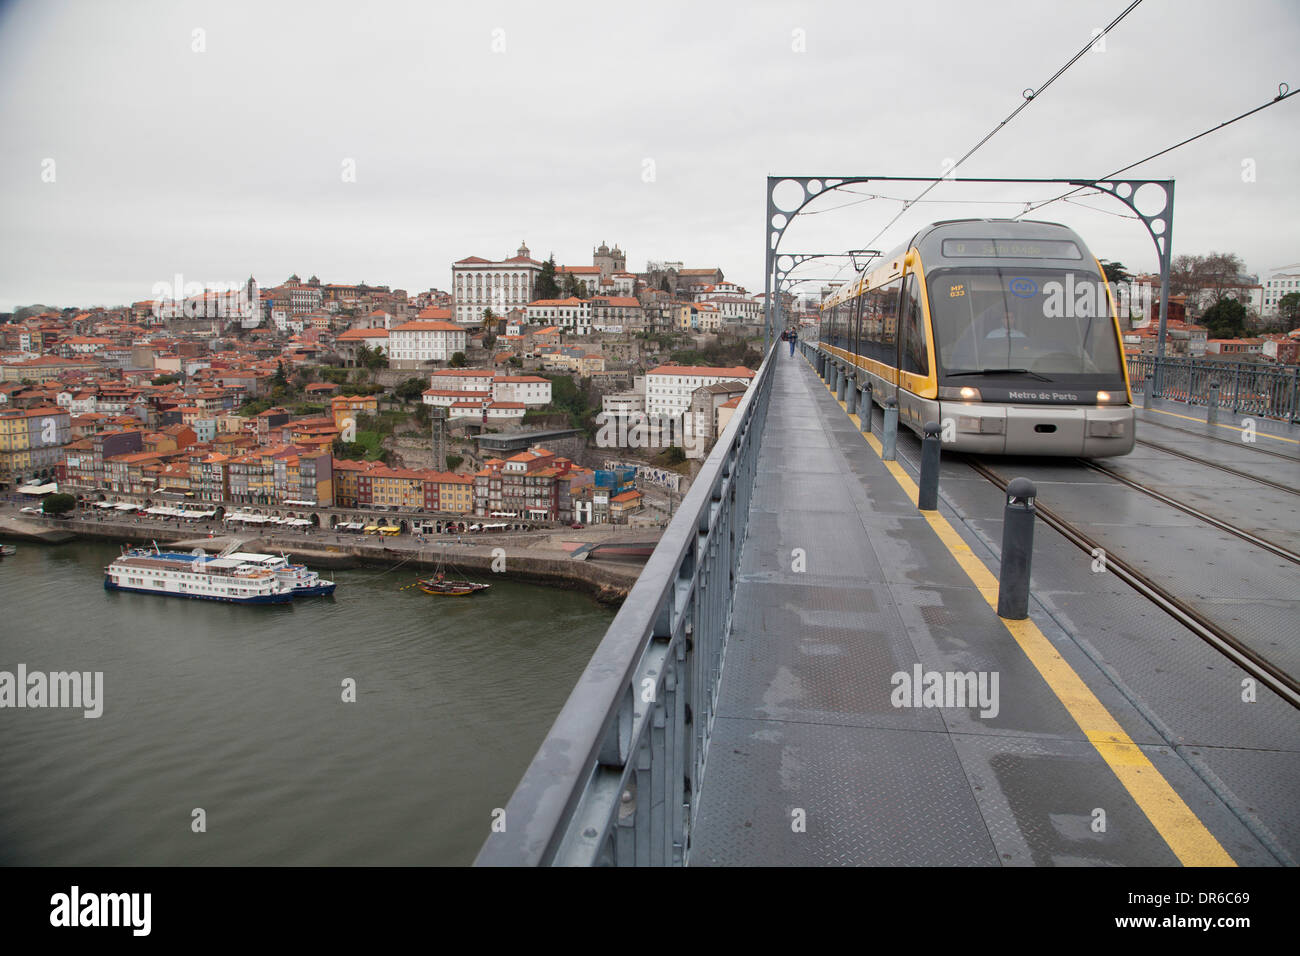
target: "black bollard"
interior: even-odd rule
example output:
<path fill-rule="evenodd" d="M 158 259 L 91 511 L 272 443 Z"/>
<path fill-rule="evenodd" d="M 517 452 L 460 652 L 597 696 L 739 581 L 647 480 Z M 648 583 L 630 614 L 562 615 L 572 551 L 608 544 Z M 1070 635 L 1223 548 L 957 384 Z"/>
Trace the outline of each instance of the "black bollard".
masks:
<path fill-rule="evenodd" d="M 857 408 L 858 389 L 856 383 L 850 375 L 845 394 L 846 412 L 851 415 L 855 413 Z"/>
<path fill-rule="evenodd" d="M 897 399 L 892 398 L 886 399 L 883 420 L 882 460 L 889 461 L 896 460 L 896 443 L 898 424 L 898 416 Z"/>
<path fill-rule="evenodd" d="M 938 488 L 941 453 L 941 443 L 940 438 L 941 426 L 935 422 L 925 424 L 922 445 L 918 496 L 918 510 L 929 511 L 937 510 Z"/>
<path fill-rule="evenodd" d="M 1011 480 L 1006 490 L 1007 498 L 1004 510 L 1004 523 L 997 612 L 1000 617 L 1015 620 L 1022 620 L 1028 617 L 1028 605 L 1034 529 L 1036 488 L 1030 480 L 1022 477 Z"/>
<path fill-rule="evenodd" d="M 867 381 L 863 386 L 859 413 L 861 424 L 861 429 L 864 434 L 870 434 L 872 429 L 873 403 L 871 382 Z"/>
<path fill-rule="evenodd" d="M 1219 392 L 1220 388 L 1218 382 L 1213 382 L 1208 386 L 1207 411 L 1207 423 L 1212 424 L 1216 423 L 1218 418 Z"/>

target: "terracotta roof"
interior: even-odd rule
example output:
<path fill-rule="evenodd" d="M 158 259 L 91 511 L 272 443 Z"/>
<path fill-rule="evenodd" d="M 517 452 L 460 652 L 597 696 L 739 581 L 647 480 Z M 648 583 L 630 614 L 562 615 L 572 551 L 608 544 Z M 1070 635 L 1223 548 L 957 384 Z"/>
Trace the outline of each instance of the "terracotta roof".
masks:
<path fill-rule="evenodd" d="M 393 327 L 392 331 L 434 331 L 463 332 L 464 328 L 451 322 L 441 321 L 427 321 L 417 320 L 404 323 Z"/>
<path fill-rule="evenodd" d="M 704 377 L 713 376 L 745 378 L 752 378 L 755 374 L 753 370 L 742 367 L 709 367 L 662 365 L 647 372 L 648 375 L 684 375 Z"/>

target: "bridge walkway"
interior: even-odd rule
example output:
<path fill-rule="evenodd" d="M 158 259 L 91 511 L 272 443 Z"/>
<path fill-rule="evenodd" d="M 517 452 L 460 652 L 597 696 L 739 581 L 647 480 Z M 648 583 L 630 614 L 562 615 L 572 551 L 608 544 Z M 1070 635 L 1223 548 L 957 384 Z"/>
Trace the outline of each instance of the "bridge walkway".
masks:
<path fill-rule="evenodd" d="M 898 463 L 886 463 L 801 356 L 781 356 L 762 444 L 716 718 L 689 854 L 691 865 L 1180 865 L 1264 865 L 1293 862 L 1297 773 L 1294 709 L 1269 699 L 1247 719 L 1201 715 L 1201 726 L 1231 724 L 1232 739 L 1221 745 L 1253 753 L 1279 735 L 1293 734 L 1284 752 L 1249 765 L 1257 799 L 1239 800 L 1161 717 L 1163 704 L 1134 691 L 1097 650 L 1050 613 L 1035 589 L 1030 622 L 1005 622 L 995 614 L 997 562 L 988 555 L 1000 502 L 980 515 L 988 535 L 982 540 L 946 502 L 939 512 L 918 512 L 911 478 Z M 1068 585 L 1076 606 L 1117 601 L 1106 575 L 1079 574 Z M 973 685 L 985 692 L 981 703 L 924 694 L 937 679 L 952 691 Z M 1179 647 L 1187 674 L 1204 673 L 1207 647 Z M 1061 564 L 1039 528 L 1047 567 Z"/>

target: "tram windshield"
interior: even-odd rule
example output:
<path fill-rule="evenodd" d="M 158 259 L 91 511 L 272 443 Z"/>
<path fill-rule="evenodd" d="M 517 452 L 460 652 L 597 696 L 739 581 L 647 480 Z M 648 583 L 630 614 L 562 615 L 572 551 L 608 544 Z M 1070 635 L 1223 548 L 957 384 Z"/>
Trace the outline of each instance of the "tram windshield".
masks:
<path fill-rule="evenodd" d="M 1037 380 L 1067 381 L 1081 375 L 1121 375 L 1119 346 L 1104 285 L 1096 273 L 1058 269 L 976 268 L 936 270 L 926 276 L 939 363 L 945 375 L 1025 373 Z"/>

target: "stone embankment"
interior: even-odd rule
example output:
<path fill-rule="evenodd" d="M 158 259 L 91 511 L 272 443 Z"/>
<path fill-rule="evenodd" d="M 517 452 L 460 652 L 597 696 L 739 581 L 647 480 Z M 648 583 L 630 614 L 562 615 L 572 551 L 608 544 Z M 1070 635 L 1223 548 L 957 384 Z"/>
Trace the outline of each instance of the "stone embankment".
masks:
<path fill-rule="evenodd" d="M 122 542 L 151 543 L 188 550 L 199 547 L 213 554 L 238 539 L 241 550 L 275 553 L 283 550 L 316 569 L 359 567 L 363 565 L 406 566 L 414 573 L 435 567 L 440 557 L 460 570 L 488 579 L 496 574 L 512 579 L 585 590 L 601 603 L 617 605 L 625 598 L 643 566 L 636 563 L 576 560 L 547 536 L 476 537 L 467 542 L 447 536 L 418 539 L 410 535 L 376 538 L 316 531 L 305 533 L 259 531 L 248 535 L 231 535 L 216 525 L 210 532 L 191 524 L 167 525 L 129 519 L 99 520 L 84 517 L 60 520 L 24 515 L 0 515 L 0 537 L 21 541 L 58 544 L 81 538 Z"/>

